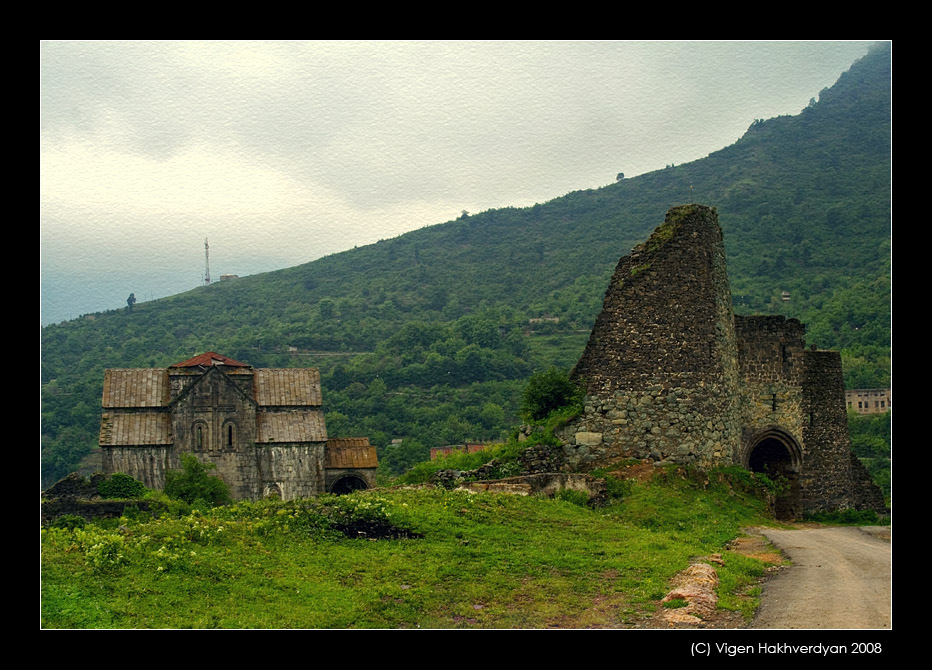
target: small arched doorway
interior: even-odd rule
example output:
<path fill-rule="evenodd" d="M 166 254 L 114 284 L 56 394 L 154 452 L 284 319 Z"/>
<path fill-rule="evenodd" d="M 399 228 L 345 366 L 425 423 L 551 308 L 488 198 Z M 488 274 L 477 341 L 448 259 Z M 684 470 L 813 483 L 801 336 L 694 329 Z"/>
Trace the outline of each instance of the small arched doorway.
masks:
<path fill-rule="evenodd" d="M 360 477 L 355 475 L 345 475 L 334 482 L 329 491 L 336 495 L 345 495 L 357 490 L 368 489 L 369 487 L 366 481 Z"/>
<path fill-rule="evenodd" d="M 785 480 L 788 487 L 784 493 L 775 497 L 772 503 L 774 516 L 778 519 L 792 519 L 802 515 L 802 509 L 799 485 L 799 476 L 802 464 L 802 451 L 797 441 L 787 432 L 779 428 L 772 427 L 758 433 L 746 443 L 743 458 L 743 464 L 749 470 L 763 474 L 775 481 Z"/>

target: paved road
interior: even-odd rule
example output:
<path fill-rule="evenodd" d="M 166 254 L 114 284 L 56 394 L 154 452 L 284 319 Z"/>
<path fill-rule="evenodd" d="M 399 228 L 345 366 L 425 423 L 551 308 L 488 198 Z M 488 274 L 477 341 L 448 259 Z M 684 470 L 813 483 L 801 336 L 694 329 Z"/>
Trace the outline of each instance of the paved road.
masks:
<path fill-rule="evenodd" d="M 793 530 L 757 529 L 786 554 L 793 564 L 764 584 L 760 608 L 749 627 L 767 629 L 875 629 L 891 627 L 891 564 L 892 553 L 888 530 L 831 527 Z"/>

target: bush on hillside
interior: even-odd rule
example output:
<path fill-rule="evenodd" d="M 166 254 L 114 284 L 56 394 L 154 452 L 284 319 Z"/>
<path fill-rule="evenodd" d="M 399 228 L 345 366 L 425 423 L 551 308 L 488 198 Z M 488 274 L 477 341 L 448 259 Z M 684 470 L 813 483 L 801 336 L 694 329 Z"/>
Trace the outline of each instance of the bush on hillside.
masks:
<path fill-rule="evenodd" d="M 144 496 L 147 490 L 143 483 L 126 474 L 120 473 L 115 473 L 108 478 L 101 480 L 98 485 L 98 492 L 103 498 L 114 499 L 124 499 L 139 498 Z"/>
<path fill-rule="evenodd" d="M 51 525 L 51 527 L 56 528 L 70 530 L 77 528 L 84 528 L 87 522 L 83 517 L 71 514 L 66 514 L 57 518 Z"/>
<path fill-rule="evenodd" d="M 216 464 L 200 462 L 193 454 L 181 454 L 182 470 L 169 470 L 166 474 L 165 492 L 169 497 L 193 504 L 197 501 L 215 506 L 227 504 L 231 501 L 229 487 L 218 477 L 208 474 L 208 471 L 216 468 Z"/>
<path fill-rule="evenodd" d="M 552 366 L 550 369 L 533 375 L 529 380 L 522 397 L 522 411 L 527 419 L 534 421 L 539 421 L 544 419 L 554 411 L 581 403 L 584 392 L 570 379 L 568 373 Z"/>

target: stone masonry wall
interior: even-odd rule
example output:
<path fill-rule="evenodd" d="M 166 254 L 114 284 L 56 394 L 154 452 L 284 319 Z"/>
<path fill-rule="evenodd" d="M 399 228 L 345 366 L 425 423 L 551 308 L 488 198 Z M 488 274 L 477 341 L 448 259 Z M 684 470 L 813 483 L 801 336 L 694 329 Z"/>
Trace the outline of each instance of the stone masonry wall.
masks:
<path fill-rule="evenodd" d="M 279 495 L 286 500 L 302 497 L 311 497 L 325 490 L 324 471 L 324 443 L 312 444 L 247 445 L 234 452 L 205 454 L 196 454 L 201 461 L 215 464 L 218 468 L 210 473 L 219 477 L 229 485 L 234 499 L 256 500 L 266 496 L 271 485 L 277 486 Z M 104 471 L 130 473 L 149 488 L 164 489 L 166 470 L 181 470 L 180 451 L 169 446 L 147 447 L 131 446 L 127 447 L 112 447 L 104 450 Z"/>
<path fill-rule="evenodd" d="M 218 368 L 212 368 L 185 387 L 182 395 L 175 398 L 172 416 L 174 447 L 170 452 L 170 468 L 181 469 L 180 453 L 192 453 L 201 461 L 214 464 L 217 468 L 213 473 L 229 485 L 233 499 L 257 499 L 260 479 L 259 464 L 255 455 L 256 406 L 241 386 L 236 384 Z M 186 381 L 191 377 L 180 377 Z"/>
<path fill-rule="evenodd" d="M 803 408 L 803 381 L 805 346 L 804 335 L 805 327 L 797 319 L 787 319 L 782 316 L 735 316 L 735 324 L 739 356 L 742 422 L 744 426 L 744 439 L 740 461 L 747 466 L 748 449 L 754 436 L 763 430 L 778 427 L 798 442 L 803 440 L 804 415 Z"/>
<path fill-rule="evenodd" d="M 663 223 L 648 240 L 619 261 L 605 296 L 602 308 L 585 351 L 571 375 L 587 389 L 583 414 L 562 430 L 567 461 L 576 468 L 627 456 L 707 466 L 735 462 L 740 446 L 740 407 L 735 401 L 738 391 L 737 347 L 722 235 L 714 209 L 696 204 L 670 209 Z"/>
<path fill-rule="evenodd" d="M 255 445 L 259 466 L 259 471 L 253 484 L 254 488 L 249 498 L 257 499 L 266 496 L 266 489 L 273 485 L 277 486 L 279 495 L 284 500 L 314 496 L 325 491 L 324 449 L 326 443 L 312 444 L 296 444 Z"/>
<path fill-rule="evenodd" d="M 107 473 L 127 473 L 143 483 L 146 487 L 159 490 L 164 489 L 166 471 L 170 469 L 180 469 L 180 463 L 173 461 L 173 450 L 171 446 L 122 446 L 103 448 L 103 470 Z"/>
<path fill-rule="evenodd" d="M 852 472 L 851 448 L 847 425 L 841 358 L 837 351 L 806 351 L 803 384 L 803 409 L 806 414 L 806 423 L 803 433 L 805 464 L 800 479 L 803 508 L 808 512 L 813 512 L 862 507 L 861 496 L 855 485 L 856 474 Z"/>

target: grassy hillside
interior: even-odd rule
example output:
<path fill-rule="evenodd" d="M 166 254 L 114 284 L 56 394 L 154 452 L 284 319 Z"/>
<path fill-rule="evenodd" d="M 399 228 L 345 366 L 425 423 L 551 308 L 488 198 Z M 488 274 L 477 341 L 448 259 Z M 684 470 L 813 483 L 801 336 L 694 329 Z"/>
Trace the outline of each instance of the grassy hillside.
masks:
<path fill-rule="evenodd" d="M 686 567 L 692 558 L 721 552 L 742 526 L 766 522 L 763 501 L 749 494 L 749 473 L 715 473 L 708 476 L 670 468 L 659 473 L 654 481 L 616 480 L 612 488 L 617 495 L 609 507 L 594 509 L 564 500 L 427 489 L 361 492 L 339 498 L 323 497 L 312 501 L 244 503 L 174 518 L 148 519 L 142 514 L 76 530 L 43 530 L 42 625 L 49 628 L 474 628 L 627 627 L 643 625 L 658 609 L 672 576 Z M 726 552 L 720 567 L 720 607 L 749 614 L 755 608 L 753 582 L 765 572 L 762 561 Z M 406 538 L 373 539 L 402 531 Z"/>
<path fill-rule="evenodd" d="M 534 370 L 575 364 L 600 306 L 605 287 L 617 259 L 646 238 L 670 206 L 695 201 L 717 206 L 724 231 L 735 306 L 739 312 L 777 313 L 800 318 L 809 325 L 808 342 L 823 348 L 841 349 L 850 388 L 889 384 L 890 312 L 890 47 L 866 55 L 798 116 L 755 121 L 741 140 L 707 157 L 597 189 L 574 192 L 531 208 L 490 210 L 284 270 L 220 283 L 137 306 L 133 312 L 114 311 L 42 328 L 42 477 L 46 485 L 74 468 L 95 447 L 104 368 L 166 366 L 210 349 L 257 366 L 321 367 L 330 435 L 369 435 L 393 473 L 426 456 L 428 447 L 470 440 L 493 440 L 518 421 L 518 398 L 524 382 Z M 389 446 L 394 438 L 405 438 L 402 448 Z"/>

